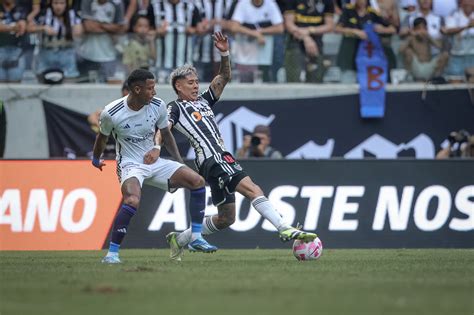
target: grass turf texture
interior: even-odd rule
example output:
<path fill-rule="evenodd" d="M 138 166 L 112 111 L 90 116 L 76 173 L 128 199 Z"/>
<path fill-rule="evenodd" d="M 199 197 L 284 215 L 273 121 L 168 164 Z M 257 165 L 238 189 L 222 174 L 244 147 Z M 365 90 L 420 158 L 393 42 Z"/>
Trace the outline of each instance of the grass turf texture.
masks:
<path fill-rule="evenodd" d="M 221 250 L 212 255 L 186 253 L 183 262 L 175 263 L 168 260 L 168 250 L 122 250 L 121 257 L 124 262 L 120 265 L 104 265 L 99 262 L 106 252 L 0 252 L 0 314 L 182 314 L 410 314 L 474 314 L 474 250 L 450 250 L 440 249 L 418 250 L 325 250 L 320 261 L 306 262 L 297 262 L 290 250 Z"/>

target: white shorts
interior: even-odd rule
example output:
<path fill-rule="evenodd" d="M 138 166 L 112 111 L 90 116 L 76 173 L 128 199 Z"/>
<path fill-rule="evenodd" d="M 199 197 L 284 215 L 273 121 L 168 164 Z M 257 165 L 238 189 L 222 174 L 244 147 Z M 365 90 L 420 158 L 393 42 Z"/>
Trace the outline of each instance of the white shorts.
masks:
<path fill-rule="evenodd" d="M 141 187 L 144 184 L 151 185 L 166 191 L 171 191 L 169 184 L 169 180 L 171 177 L 178 169 L 185 165 L 178 162 L 161 158 L 159 158 L 155 163 L 150 165 L 146 164 L 141 164 L 134 162 L 121 162 L 122 166 L 117 168 L 117 174 L 122 186 L 124 181 L 133 177 L 137 178 Z"/>

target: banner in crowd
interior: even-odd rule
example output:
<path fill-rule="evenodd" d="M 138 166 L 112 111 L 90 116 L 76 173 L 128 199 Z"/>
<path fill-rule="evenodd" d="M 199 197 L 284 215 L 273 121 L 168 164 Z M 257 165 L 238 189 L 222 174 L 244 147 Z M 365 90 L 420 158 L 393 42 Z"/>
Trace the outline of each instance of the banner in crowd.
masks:
<path fill-rule="evenodd" d="M 266 194 L 271 202 L 290 224 L 301 223 L 304 229 L 318 233 L 326 248 L 430 248 L 449 247 L 474 248 L 474 184 L 471 176 L 474 172 L 474 161 L 468 161 L 375 160 L 351 161 L 347 160 L 305 161 L 272 161 L 245 161 L 241 164 Z M 186 205 L 188 200 L 185 190 L 179 190 L 173 194 L 163 192 L 155 188 L 145 186 L 140 208 L 129 228 L 123 247 L 133 248 L 137 247 L 166 248 L 165 234 L 186 229 L 188 224 Z M 289 248 L 292 244 L 282 244 L 276 232 L 241 195 L 236 195 L 236 221 L 230 228 L 207 237 L 212 243 L 222 248 Z M 206 215 L 217 214 L 216 208 L 211 205 L 209 192 Z"/>
<path fill-rule="evenodd" d="M 360 119 L 358 95 L 349 95 L 304 99 L 240 101 L 219 101 L 214 108 L 216 118 L 228 151 L 235 152 L 243 143 L 243 137 L 252 132 L 257 124 L 269 125 L 272 131 L 272 146 L 281 151 L 286 158 L 299 159 L 322 159 L 334 157 L 343 157 L 349 159 L 359 159 L 368 157 L 387 159 L 402 157 L 433 159 L 450 132 L 462 129 L 474 134 L 474 110 L 467 90 L 449 90 L 429 91 L 425 99 L 421 97 L 422 92 L 397 92 L 387 93 L 384 119 Z M 51 157 L 67 157 L 66 148 L 72 147 L 77 156 L 83 156 L 92 150 L 94 136 L 88 125 L 84 115 L 78 116 L 72 112 L 45 102 L 49 143 Z M 177 133 L 176 138 L 183 156 L 195 157 L 186 140 Z"/>
<path fill-rule="evenodd" d="M 121 200 L 120 188 L 115 173 L 115 162 L 109 161 L 102 172 L 93 167 L 89 161 L 67 161 L 63 160 L 45 161 L 22 161 L 0 160 L 0 250 L 96 250 L 102 248 Z"/>
<path fill-rule="evenodd" d="M 387 61 L 379 36 L 374 29 L 374 24 L 370 23 L 364 23 L 364 30 L 368 37 L 368 40 L 361 40 L 357 52 L 356 60 L 357 68 L 357 76 L 360 89 L 360 113 L 362 118 L 379 118 L 384 117 L 385 105 L 385 88 L 387 80 Z"/>

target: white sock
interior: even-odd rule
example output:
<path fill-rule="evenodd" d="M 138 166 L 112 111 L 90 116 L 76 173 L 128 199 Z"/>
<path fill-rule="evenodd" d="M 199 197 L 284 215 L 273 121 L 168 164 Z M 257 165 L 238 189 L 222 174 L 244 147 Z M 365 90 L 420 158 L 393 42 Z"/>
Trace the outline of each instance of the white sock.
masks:
<path fill-rule="evenodd" d="M 187 245 L 191 240 L 192 236 L 192 233 L 191 228 L 188 228 L 188 229 L 182 232 L 177 235 L 177 241 L 179 245 L 179 246 L 183 247 Z"/>
<path fill-rule="evenodd" d="M 269 221 L 278 231 L 284 230 L 290 227 L 284 220 L 283 218 L 264 195 L 256 198 L 251 202 L 253 206 L 261 215 L 263 217 Z"/>
<path fill-rule="evenodd" d="M 206 216 L 203 221 L 202 229 L 201 234 L 204 235 L 209 235 L 219 231 L 219 230 L 214 224 L 212 220 L 212 216 Z M 188 229 L 182 232 L 177 235 L 177 240 L 178 244 L 182 247 L 187 245 L 188 244 L 193 240 L 191 228 L 188 228 Z"/>
<path fill-rule="evenodd" d="M 201 237 L 201 232 L 192 232 L 191 241 L 195 241 L 194 240 Z"/>
<path fill-rule="evenodd" d="M 206 216 L 203 221 L 202 230 L 202 235 L 209 235 L 214 233 L 220 231 L 215 225 L 212 219 L 215 216 Z"/>

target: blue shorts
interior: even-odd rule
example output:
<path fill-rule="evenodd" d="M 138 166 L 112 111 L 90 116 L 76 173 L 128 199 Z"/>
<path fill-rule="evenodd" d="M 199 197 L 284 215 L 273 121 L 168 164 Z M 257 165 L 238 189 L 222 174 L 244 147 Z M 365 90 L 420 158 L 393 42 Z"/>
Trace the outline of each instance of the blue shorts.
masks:
<path fill-rule="evenodd" d="M 21 81 L 25 67 L 25 62 L 22 56 L 22 49 L 18 47 L 14 46 L 4 46 L 0 48 L 0 81 L 7 82 Z"/>
<path fill-rule="evenodd" d="M 76 54 L 74 48 L 70 48 L 54 49 L 41 49 L 38 55 L 37 60 L 37 66 L 36 70 L 37 74 L 40 74 L 46 70 L 55 68 L 59 68 L 63 71 L 65 78 L 74 78 L 79 76 L 76 61 Z"/>
<path fill-rule="evenodd" d="M 450 55 L 449 61 L 448 64 L 446 71 L 445 71 L 447 75 L 458 76 L 465 76 L 465 70 L 470 67 L 474 67 L 474 55 Z"/>

